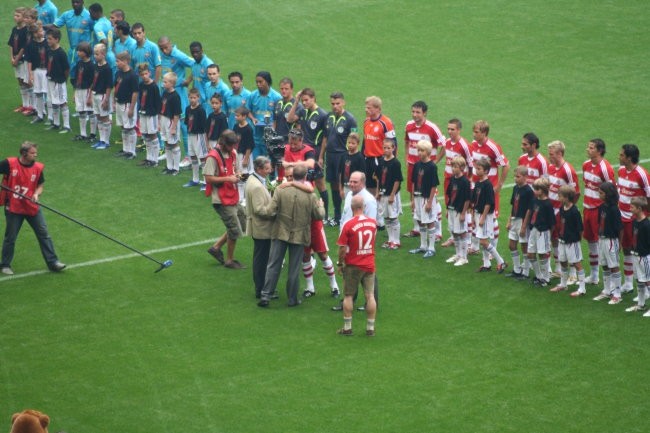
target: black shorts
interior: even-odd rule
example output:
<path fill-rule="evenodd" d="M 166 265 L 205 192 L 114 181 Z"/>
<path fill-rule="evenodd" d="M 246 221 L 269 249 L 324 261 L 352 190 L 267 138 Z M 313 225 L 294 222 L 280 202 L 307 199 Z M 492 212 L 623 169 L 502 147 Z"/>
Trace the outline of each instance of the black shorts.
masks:
<path fill-rule="evenodd" d="M 326 179 L 328 183 L 339 184 L 339 175 L 341 167 L 341 164 L 346 154 L 345 152 L 326 152 Z"/>
<path fill-rule="evenodd" d="M 377 188 L 377 180 L 379 175 L 380 169 L 380 161 L 381 157 L 365 157 L 365 164 L 366 186 L 368 188 Z"/>

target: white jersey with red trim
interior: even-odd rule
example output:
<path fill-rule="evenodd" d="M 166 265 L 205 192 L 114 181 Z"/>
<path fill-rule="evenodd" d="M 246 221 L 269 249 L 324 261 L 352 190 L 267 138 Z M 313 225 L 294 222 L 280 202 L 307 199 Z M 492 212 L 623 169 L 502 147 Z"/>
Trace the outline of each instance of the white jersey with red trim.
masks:
<path fill-rule="evenodd" d="M 556 215 L 558 214 L 561 206 L 561 202 L 559 196 L 559 190 L 562 186 L 567 185 L 574 187 L 576 193 L 580 194 L 580 189 L 576 172 L 572 165 L 565 161 L 558 167 L 553 164 L 549 165 L 549 195 L 548 197 L 552 204 Z"/>
<path fill-rule="evenodd" d="M 431 142 L 433 147 L 431 158 L 433 161 L 437 154 L 438 148 L 445 145 L 445 137 L 442 133 L 437 125 L 427 119 L 423 124 L 419 126 L 412 120 L 407 122 L 405 129 L 405 137 L 407 160 L 407 164 L 414 164 L 419 161 L 419 157 L 417 153 L 417 145 L 418 141 L 423 140 Z"/>
<path fill-rule="evenodd" d="M 542 154 L 538 153 L 532 157 L 531 157 L 526 153 L 519 157 L 518 165 L 527 167 L 526 183 L 532 186 L 533 182 L 537 179 L 543 177 L 548 177 L 548 163 L 546 159 Z"/>
<path fill-rule="evenodd" d="M 469 145 L 463 137 L 460 137 L 456 143 L 453 143 L 451 139 L 447 139 L 445 143 L 445 151 L 446 161 L 444 175 L 445 178 L 449 178 L 453 177 L 452 163 L 453 157 L 460 156 L 464 158 L 466 162 L 465 174 L 468 172 L 469 168 L 473 168 L 473 164 L 472 153 Z"/>
<path fill-rule="evenodd" d="M 618 173 L 619 208 L 623 222 L 629 222 L 633 220 L 633 216 L 631 212 L 631 201 L 633 197 L 643 197 L 650 198 L 650 185 L 648 172 L 642 166 L 638 165 L 629 171 L 624 167 L 619 168 Z"/>
<path fill-rule="evenodd" d="M 508 160 L 504 154 L 500 145 L 489 139 L 482 145 L 475 141 L 473 141 L 470 148 L 472 153 L 472 157 L 474 165 L 480 160 L 484 158 L 488 159 L 490 163 L 490 169 L 488 173 L 488 178 L 494 187 L 497 186 L 499 178 L 498 167 L 504 167 L 508 165 Z M 479 179 L 477 175 L 473 173 L 472 182 L 476 183 Z"/>
<path fill-rule="evenodd" d="M 614 173 L 612 166 L 606 159 L 603 159 L 599 162 L 595 164 L 589 159 L 582 164 L 584 188 L 583 207 L 587 209 L 597 209 L 602 203 L 599 197 L 599 188 L 601 183 L 606 182 L 615 182 Z"/>

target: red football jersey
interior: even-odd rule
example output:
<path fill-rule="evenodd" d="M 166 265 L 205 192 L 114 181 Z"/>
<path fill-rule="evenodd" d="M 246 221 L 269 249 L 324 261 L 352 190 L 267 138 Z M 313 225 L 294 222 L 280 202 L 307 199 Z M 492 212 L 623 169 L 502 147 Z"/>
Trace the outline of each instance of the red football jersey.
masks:
<path fill-rule="evenodd" d="M 643 197 L 650 198 L 650 185 L 648 172 L 638 164 L 633 170 L 629 171 L 624 167 L 619 168 L 618 175 L 619 208 L 621 212 L 622 222 L 629 222 L 633 220 L 633 216 L 631 212 L 631 199 L 634 197 Z"/>
<path fill-rule="evenodd" d="M 366 272 L 375 272 L 375 245 L 377 226 L 375 220 L 363 215 L 354 217 L 345 223 L 338 238 L 337 245 L 347 247 L 347 252 L 345 258 L 346 265 L 353 265 L 361 269 Z"/>
<path fill-rule="evenodd" d="M 431 160 L 435 160 L 439 147 L 444 146 L 445 142 L 445 138 L 436 124 L 428 120 L 426 120 L 421 126 L 417 126 L 415 122 L 412 120 L 406 123 L 405 132 L 406 160 L 408 164 L 415 164 L 420 160 L 417 151 L 417 143 L 421 140 L 432 142 L 433 150 L 431 156 Z"/>
<path fill-rule="evenodd" d="M 463 137 L 460 137 L 459 141 L 455 143 L 452 143 L 451 139 L 447 139 L 445 143 L 445 150 L 446 162 L 444 176 L 446 180 L 453 177 L 452 165 L 451 164 L 454 157 L 459 156 L 463 157 L 466 162 L 466 174 L 469 168 L 473 168 L 473 164 L 472 153 L 469 145 Z"/>
<path fill-rule="evenodd" d="M 508 160 L 504 154 L 500 145 L 490 139 L 489 138 L 485 144 L 481 145 L 476 141 L 473 141 L 470 148 L 472 152 L 472 156 L 474 164 L 478 161 L 484 158 L 488 159 L 490 163 L 490 169 L 488 173 L 488 178 L 494 187 L 496 187 L 499 179 L 498 170 L 499 166 L 503 167 L 508 165 Z M 475 183 L 479 181 L 479 177 L 474 173 L 471 180 Z"/>
<path fill-rule="evenodd" d="M 578 183 L 576 171 L 566 160 L 559 168 L 553 164 L 549 165 L 549 180 L 550 184 L 549 189 L 549 198 L 553 206 L 556 215 L 558 214 L 561 206 L 560 199 L 558 193 L 561 186 L 569 185 L 575 188 L 576 193 L 580 193 L 580 188 Z"/>
<path fill-rule="evenodd" d="M 604 182 L 615 182 L 613 167 L 611 165 L 606 159 L 602 159 L 599 163 L 595 164 L 589 159 L 582 164 L 584 187 L 583 206 L 587 209 L 597 209 L 602 203 L 598 192 L 600 184 Z"/>
<path fill-rule="evenodd" d="M 537 179 L 541 177 L 548 177 L 548 163 L 546 159 L 542 154 L 538 153 L 532 158 L 526 153 L 521 155 L 518 161 L 518 165 L 527 167 L 526 183 L 532 186 L 533 182 Z"/>

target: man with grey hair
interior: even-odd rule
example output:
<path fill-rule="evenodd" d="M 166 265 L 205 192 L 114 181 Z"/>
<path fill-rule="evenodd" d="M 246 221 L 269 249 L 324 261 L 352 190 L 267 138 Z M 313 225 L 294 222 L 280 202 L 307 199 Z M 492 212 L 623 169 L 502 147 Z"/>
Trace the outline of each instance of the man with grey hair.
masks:
<path fill-rule="evenodd" d="M 260 214 L 261 209 L 270 205 L 272 198 L 267 188 L 267 178 L 272 170 L 271 160 L 265 156 L 258 156 L 253 163 L 254 171 L 247 179 L 244 191 L 246 204 L 245 208 L 246 214 L 246 234 L 251 236 L 254 244 L 253 253 L 253 262 L 252 267 L 256 298 L 260 298 L 265 279 L 271 244 L 271 230 L 273 223 L 273 218 Z"/>

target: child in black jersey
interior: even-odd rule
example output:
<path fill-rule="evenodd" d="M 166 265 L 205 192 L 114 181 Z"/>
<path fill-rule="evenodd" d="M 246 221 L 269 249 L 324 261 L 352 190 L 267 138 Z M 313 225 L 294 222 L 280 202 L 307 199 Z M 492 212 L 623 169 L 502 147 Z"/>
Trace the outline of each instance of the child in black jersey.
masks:
<path fill-rule="evenodd" d="M 561 276 L 560 283 L 549 291 L 554 292 L 559 292 L 567 289 L 567 283 L 569 276 L 569 265 L 577 270 L 578 285 L 578 290 L 571 293 L 571 297 L 577 297 L 585 294 L 585 274 L 582 264 L 582 256 L 581 241 L 583 228 L 582 217 L 574 202 L 578 198 L 574 188 L 569 185 L 564 185 L 557 191 L 562 205 L 559 212 L 559 227 L 557 228 L 558 238 L 558 255 L 561 266 Z"/>
<path fill-rule="evenodd" d="M 529 215 L 529 220 L 525 221 L 527 223 L 530 230 L 527 249 L 528 258 L 535 273 L 533 284 L 545 287 L 550 283 L 550 274 L 548 265 L 551 249 L 551 232 L 555 224 L 556 220 L 552 204 L 548 197 L 549 188 L 550 184 L 547 178 L 539 178 L 534 181 L 533 186 L 535 197 L 531 204 L 531 211 Z"/>
<path fill-rule="evenodd" d="M 402 212 L 400 194 L 400 186 L 403 179 L 400 162 L 394 157 L 395 149 L 395 142 L 391 139 L 385 139 L 383 143 L 383 158 L 380 163 L 377 193 L 378 211 L 378 221 L 385 222 L 388 239 L 381 247 L 393 250 L 400 248 L 400 227 L 399 216 Z"/>
<path fill-rule="evenodd" d="M 645 300 L 649 297 L 650 283 L 650 220 L 646 217 L 646 213 L 648 206 L 648 200 L 644 197 L 634 197 L 631 201 L 631 211 L 634 217 L 633 226 L 633 239 L 632 252 L 634 263 L 634 271 L 637 282 L 637 287 L 638 293 L 637 304 L 626 309 L 626 312 L 645 311 Z M 650 317 L 650 312 L 646 312 L 643 317 Z"/>
<path fill-rule="evenodd" d="M 614 305 L 621 302 L 621 277 L 619 265 L 619 256 L 620 246 L 619 242 L 622 236 L 622 232 L 623 228 L 620 210 L 618 206 L 618 201 L 619 197 L 616 185 L 611 182 L 603 182 L 599 188 L 599 197 L 603 202 L 599 207 L 598 221 L 599 227 L 598 231 L 599 239 L 598 245 L 599 259 L 599 264 L 603 270 L 603 280 L 604 286 L 602 292 L 593 299 L 597 301 L 608 298 L 610 299 L 608 303 Z"/>

